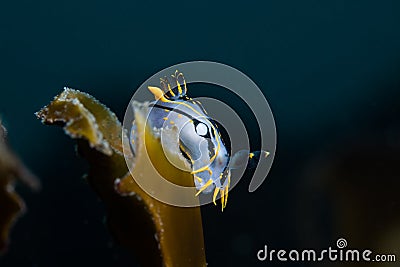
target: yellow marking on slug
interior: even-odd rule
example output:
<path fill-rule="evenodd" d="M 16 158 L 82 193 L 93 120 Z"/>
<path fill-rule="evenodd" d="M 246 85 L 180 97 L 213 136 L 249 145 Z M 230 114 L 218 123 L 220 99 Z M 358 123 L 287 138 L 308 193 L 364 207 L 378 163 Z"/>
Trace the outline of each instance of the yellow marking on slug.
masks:
<path fill-rule="evenodd" d="M 175 124 L 175 122 L 171 120 L 170 119 L 170 124 Z"/>
<path fill-rule="evenodd" d="M 224 209 L 224 204 L 225 200 L 224 189 L 220 189 L 221 198 L 222 212 Z"/>
<path fill-rule="evenodd" d="M 163 120 L 167 121 L 168 119 L 168 117 L 163 117 Z"/>
<path fill-rule="evenodd" d="M 160 100 L 164 102 L 166 101 L 161 100 L 164 98 L 165 100 L 164 95 L 163 91 L 160 88 L 152 86 L 148 86 L 148 90 L 153 94 L 156 100 Z"/>
<path fill-rule="evenodd" d="M 177 70 L 176 70 L 175 74 L 178 73 L 176 76 L 177 82 L 180 75 L 181 76 L 183 80 L 184 84 L 184 88 L 185 90 L 184 95 L 186 94 L 187 90 L 186 82 L 184 77 L 183 73 L 182 73 Z"/>
<path fill-rule="evenodd" d="M 227 185 L 225 188 L 225 196 L 224 209 L 226 207 L 228 198 L 228 194 L 229 190 L 227 189 L 229 189 Z"/>
<path fill-rule="evenodd" d="M 182 118 L 182 115 L 180 114 L 177 115 L 178 118 Z"/>
<path fill-rule="evenodd" d="M 228 196 L 230 185 L 231 179 L 230 181 L 231 175 L 229 172 L 227 176 L 228 181 L 227 186 L 225 188 L 225 196 L 224 205 L 223 203 L 224 208 L 225 208 L 227 204 Z"/>
<path fill-rule="evenodd" d="M 169 112 L 171 110 L 165 109 L 164 110 L 165 112 Z"/>
<path fill-rule="evenodd" d="M 182 89 L 178 81 L 176 81 L 178 87 L 178 91 L 181 96 L 182 94 Z"/>
<path fill-rule="evenodd" d="M 213 181 L 211 180 L 213 179 L 209 179 L 206 184 L 204 184 L 196 194 L 195 196 L 197 196 L 209 186 L 211 185 Z"/>
<path fill-rule="evenodd" d="M 254 153 L 249 153 L 249 157 L 251 160 L 254 156 Z"/>
<path fill-rule="evenodd" d="M 216 138 L 217 142 L 217 150 L 214 155 L 214 156 L 210 158 L 210 162 L 209 165 L 205 166 L 196 170 L 191 172 L 191 174 L 193 174 L 201 172 L 205 170 L 209 169 L 209 167 L 215 159 L 217 156 L 220 150 L 221 146 L 221 142 L 219 138 L 218 137 Z M 215 137 L 216 136 L 217 136 L 216 130 L 214 126 L 210 123 L 210 124 L 213 129 Z"/>
<path fill-rule="evenodd" d="M 213 201 L 214 205 L 218 205 L 216 203 L 216 198 L 218 194 L 219 190 L 219 189 L 217 186 L 214 191 L 213 197 Z"/>
<path fill-rule="evenodd" d="M 174 98 L 175 94 L 172 89 L 171 90 L 169 83 L 168 85 L 169 91 Z"/>
<path fill-rule="evenodd" d="M 201 177 L 195 176 L 194 176 L 201 184 L 203 181 L 203 179 L 199 178 Z"/>
<path fill-rule="evenodd" d="M 134 130 L 132 128 L 131 133 L 132 136 L 134 134 Z M 134 143 L 134 139 L 132 139 L 131 142 L 132 146 Z"/>
<path fill-rule="evenodd" d="M 182 95 L 182 89 L 179 83 L 178 78 L 181 73 L 182 77 L 183 75 L 181 72 L 180 74 L 178 70 L 176 70 L 174 75 L 173 73 L 171 76 L 171 78 L 172 76 L 175 80 L 178 87 L 178 91 L 179 95 Z"/>

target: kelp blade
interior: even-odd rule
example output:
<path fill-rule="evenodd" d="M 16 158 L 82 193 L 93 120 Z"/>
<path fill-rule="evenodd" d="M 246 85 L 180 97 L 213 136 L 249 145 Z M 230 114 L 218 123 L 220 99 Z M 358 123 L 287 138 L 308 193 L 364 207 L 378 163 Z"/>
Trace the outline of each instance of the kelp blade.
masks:
<path fill-rule="evenodd" d="M 142 266 L 206 266 L 200 208 L 183 208 L 167 205 L 156 200 L 144 192 L 130 176 L 124 159 L 122 145 L 122 127 L 115 115 L 106 107 L 89 95 L 72 89 L 66 89 L 49 104 L 36 114 L 46 124 L 62 125 L 66 133 L 73 138 L 78 138 L 78 151 L 90 163 L 90 169 L 87 177 L 87 181 L 104 202 L 108 212 L 108 224 L 117 242 L 133 251 Z M 165 167 L 175 180 L 187 180 L 189 174 L 180 171 L 172 166 Z M 118 188 L 131 196 L 122 196 L 115 191 L 115 180 L 122 178 Z M 157 153 L 158 161 L 165 161 L 163 153 Z M 139 166 L 141 172 L 145 175 L 147 166 Z M 154 140 L 154 145 L 161 145 L 155 141 Z M 142 154 L 139 150 L 138 157 Z M 155 150 L 160 149 L 154 146 Z"/>

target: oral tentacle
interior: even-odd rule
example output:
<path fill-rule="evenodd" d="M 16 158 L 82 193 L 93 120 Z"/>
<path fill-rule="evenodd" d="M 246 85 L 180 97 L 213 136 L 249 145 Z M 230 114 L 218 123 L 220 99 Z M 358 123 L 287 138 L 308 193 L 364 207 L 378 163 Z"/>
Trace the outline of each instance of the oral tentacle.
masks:
<path fill-rule="evenodd" d="M 209 179 L 206 184 L 203 185 L 196 194 L 196 196 L 197 196 L 211 185 L 213 181 L 211 180 L 213 179 Z"/>

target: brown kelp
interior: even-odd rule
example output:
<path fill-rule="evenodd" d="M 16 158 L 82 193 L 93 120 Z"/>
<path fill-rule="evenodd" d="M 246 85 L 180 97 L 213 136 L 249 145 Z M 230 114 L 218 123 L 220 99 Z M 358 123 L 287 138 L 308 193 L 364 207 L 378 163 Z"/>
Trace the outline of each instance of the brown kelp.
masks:
<path fill-rule="evenodd" d="M 134 252 L 141 265 L 146 266 L 206 266 L 200 208 L 183 208 L 167 205 L 156 200 L 142 190 L 130 175 L 124 159 L 122 143 L 123 136 L 121 124 L 115 115 L 110 110 L 88 94 L 67 88 L 48 105 L 35 114 L 46 124 L 63 126 L 66 134 L 77 140 L 79 153 L 89 162 L 90 168 L 87 178 L 88 183 L 104 202 L 108 211 L 107 220 L 111 232 L 118 243 Z M 141 133 L 141 140 L 146 139 L 146 146 L 152 157 L 161 163 L 157 168 L 169 177 L 171 181 L 177 183 L 184 180 L 194 182 L 190 174 L 177 169 L 166 160 L 158 139 Z M 135 173 L 146 176 L 148 166 L 141 162 L 142 153 L 139 149 L 136 158 Z M 115 180 L 121 178 L 118 187 L 119 194 L 115 187 Z"/>

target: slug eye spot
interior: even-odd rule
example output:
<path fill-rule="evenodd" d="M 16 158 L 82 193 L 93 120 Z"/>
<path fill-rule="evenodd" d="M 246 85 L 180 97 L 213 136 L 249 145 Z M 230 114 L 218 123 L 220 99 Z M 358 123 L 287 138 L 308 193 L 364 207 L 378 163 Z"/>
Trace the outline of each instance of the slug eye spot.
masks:
<path fill-rule="evenodd" d="M 200 123 L 196 125 L 196 133 L 201 136 L 205 136 L 206 135 L 208 131 L 208 127 L 204 124 L 202 123 Z"/>

